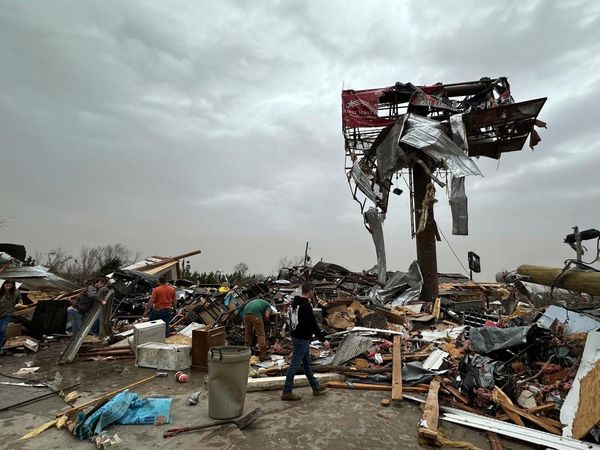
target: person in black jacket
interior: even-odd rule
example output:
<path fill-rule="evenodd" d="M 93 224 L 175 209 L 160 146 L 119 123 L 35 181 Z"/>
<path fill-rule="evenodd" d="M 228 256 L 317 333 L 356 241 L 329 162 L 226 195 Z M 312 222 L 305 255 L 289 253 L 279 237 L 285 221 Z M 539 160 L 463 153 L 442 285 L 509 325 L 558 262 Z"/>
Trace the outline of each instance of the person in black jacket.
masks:
<path fill-rule="evenodd" d="M 313 395 L 320 395 L 324 388 L 320 386 L 312 372 L 311 366 L 310 343 L 314 334 L 321 341 L 327 350 L 329 347 L 329 343 L 324 337 L 319 327 L 313 314 L 312 307 L 309 299 L 314 295 L 314 287 L 311 282 L 307 282 L 302 285 L 302 296 L 296 296 L 293 300 L 289 312 L 291 335 L 293 347 L 293 354 L 287 372 L 283 391 L 281 399 L 285 401 L 296 401 L 302 398 L 292 392 L 293 387 L 294 377 L 301 364 L 304 364 L 304 372 L 313 390 Z"/>

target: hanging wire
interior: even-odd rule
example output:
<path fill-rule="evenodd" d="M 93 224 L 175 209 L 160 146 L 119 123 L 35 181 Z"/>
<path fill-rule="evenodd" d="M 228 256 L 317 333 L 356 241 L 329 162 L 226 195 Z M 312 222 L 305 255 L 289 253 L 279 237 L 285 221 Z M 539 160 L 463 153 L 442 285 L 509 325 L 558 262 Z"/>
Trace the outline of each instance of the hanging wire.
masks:
<path fill-rule="evenodd" d="M 464 274 L 468 276 L 469 271 L 468 270 L 464 265 L 446 238 L 442 230 L 438 226 L 438 230 L 446 243 L 457 260 L 464 270 Z"/>

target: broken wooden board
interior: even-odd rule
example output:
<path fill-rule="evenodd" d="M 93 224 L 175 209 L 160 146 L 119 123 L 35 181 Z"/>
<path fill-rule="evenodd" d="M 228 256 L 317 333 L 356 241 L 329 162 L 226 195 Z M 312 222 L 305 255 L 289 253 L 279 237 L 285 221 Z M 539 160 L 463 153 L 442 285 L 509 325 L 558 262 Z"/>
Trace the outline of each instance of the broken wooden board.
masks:
<path fill-rule="evenodd" d="M 503 447 L 499 437 L 496 433 L 489 431 L 488 430 L 486 434 L 492 450 L 503 450 Z"/>
<path fill-rule="evenodd" d="M 401 336 L 394 336 L 393 341 L 392 381 L 392 400 L 397 401 L 402 401 L 402 362 L 401 355 Z"/>
<path fill-rule="evenodd" d="M 567 395 L 561 408 L 560 415 L 560 420 L 565 426 L 562 434 L 566 437 L 573 437 L 573 426 L 580 408 L 579 402 L 582 397 L 582 389 L 581 382 L 595 367 L 600 359 L 600 332 L 596 331 L 592 331 L 587 334 L 585 346 L 577 372 L 571 389 Z M 594 398 L 589 396 L 591 401 Z"/>
<path fill-rule="evenodd" d="M 438 321 L 440 317 L 441 309 L 441 297 L 437 297 L 434 303 L 433 309 L 432 310 L 432 314 L 435 318 L 436 321 Z"/>
<path fill-rule="evenodd" d="M 35 339 L 28 336 L 17 336 L 6 340 L 3 347 L 5 349 L 10 349 L 23 347 L 36 353 L 39 347 L 39 342 Z"/>
<path fill-rule="evenodd" d="M 433 441 L 437 441 L 438 435 L 439 404 L 438 400 L 438 396 L 440 385 L 440 380 L 438 377 L 434 377 L 430 384 L 426 401 L 423 410 L 423 412 L 418 431 L 420 436 Z"/>
<path fill-rule="evenodd" d="M 499 405 L 512 421 L 516 424 L 520 426 L 524 426 L 524 423 L 520 416 L 515 411 L 510 408 L 510 406 L 514 406 L 512 401 L 501 389 L 496 386 L 493 392 L 493 399 L 495 403 Z"/>
<path fill-rule="evenodd" d="M 600 360 L 595 365 L 593 369 L 588 372 L 580 381 L 580 389 L 579 402 L 576 414 L 574 418 L 573 425 L 572 437 L 578 439 L 585 437 L 600 421 L 600 404 L 598 400 L 600 397 Z"/>

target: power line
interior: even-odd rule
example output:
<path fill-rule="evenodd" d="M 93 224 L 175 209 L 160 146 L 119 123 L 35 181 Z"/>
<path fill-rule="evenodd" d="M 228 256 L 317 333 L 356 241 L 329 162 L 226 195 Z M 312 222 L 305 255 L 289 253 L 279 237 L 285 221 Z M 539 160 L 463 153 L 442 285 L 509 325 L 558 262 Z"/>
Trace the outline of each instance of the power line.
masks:
<path fill-rule="evenodd" d="M 469 271 L 468 270 L 457 255 L 447 239 L 446 238 L 442 230 L 438 226 L 438 230 L 442 236 L 444 240 L 459 263 L 465 271 L 464 274 L 468 276 Z"/>

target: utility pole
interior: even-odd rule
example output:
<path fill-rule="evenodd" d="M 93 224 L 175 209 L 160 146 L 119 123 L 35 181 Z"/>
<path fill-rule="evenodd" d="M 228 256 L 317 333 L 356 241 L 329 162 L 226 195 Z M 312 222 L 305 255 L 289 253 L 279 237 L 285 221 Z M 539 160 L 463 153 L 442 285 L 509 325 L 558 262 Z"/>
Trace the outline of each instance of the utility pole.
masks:
<path fill-rule="evenodd" d="M 423 287 L 421 293 L 421 301 L 433 302 L 438 296 L 438 276 L 437 267 L 436 238 L 433 203 L 429 207 L 427 223 L 423 231 L 416 234 L 416 245 L 417 261 L 422 273 L 423 281 Z M 431 183 L 431 179 L 422 166 L 416 163 L 413 168 L 414 198 L 414 205 L 415 223 L 417 230 L 423 213 L 422 206 L 427 190 L 427 186 Z M 422 158 L 427 166 L 432 167 L 429 158 Z"/>
<path fill-rule="evenodd" d="M 305 252 L 304 257 L 304 262 L 303 266 L 305 267 L 307 266 L 308 252 L 309 242 L 306 242 Z"/>
<path fill-rule="evenodd" d="M 576 227 L 573 227 L 575 240 L 576 253 L 576 257 L 577 261 L 581 262 L 582 260 L 583 251 L 581 241 L 581 233 L 580 235 L 578 226 L 574 226 Z"/>

